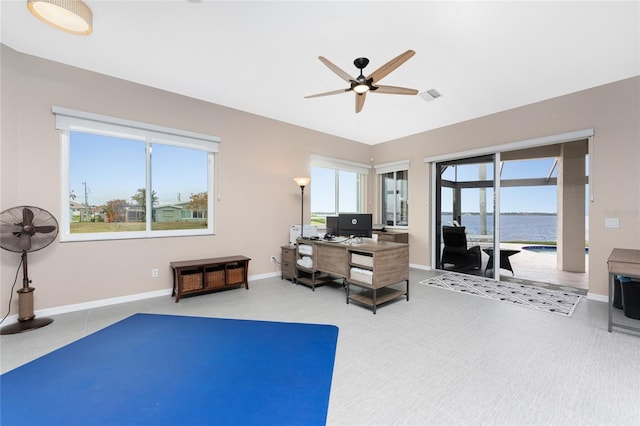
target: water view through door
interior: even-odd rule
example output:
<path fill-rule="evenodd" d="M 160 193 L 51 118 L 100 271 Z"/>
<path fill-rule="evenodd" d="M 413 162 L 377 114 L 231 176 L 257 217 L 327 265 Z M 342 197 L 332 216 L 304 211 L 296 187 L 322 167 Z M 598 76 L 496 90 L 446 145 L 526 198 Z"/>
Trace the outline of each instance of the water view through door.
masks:
<path fill-rule="evenodd" d="M 496 235 L 500 218 L 493 214 L 497 206 L 495 155 L 483 156 L 436 163 L 436 247 L 440 248 L 436 254 L 436 268 L 441 269 L 499 278 L 499 266 L 501 258 L 494 255 Z"/>
<path fill-rule="evenodd" d="M 585 228 L 587 210 L 588 178 L 585 167 L 587 157 L 585 141 L 574 141 L 561 144 L 503 152 L 480 156 L 431 162 L 434 187 L 434 268 L 508 280 L 542 283 L 586 290 L 588 277 L 586 269 L 588 262 L 588 232 Z"/>

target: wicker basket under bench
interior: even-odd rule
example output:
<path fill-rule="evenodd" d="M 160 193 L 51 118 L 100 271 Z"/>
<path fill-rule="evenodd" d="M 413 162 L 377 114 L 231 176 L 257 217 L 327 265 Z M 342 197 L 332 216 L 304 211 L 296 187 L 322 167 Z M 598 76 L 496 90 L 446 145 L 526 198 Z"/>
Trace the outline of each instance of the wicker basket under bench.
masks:
<path fill-rule="evenodd" d="M 248 289 L 248 265 L 250 258 L 238 255 L 234 256 L 206 259 L 169 262 L 174 271 L 173 289 L 172 296 L 175 296 L 176 304 L 182 296 L 199 294 L 231 288 L 237 288 L 243 285 Z"/>

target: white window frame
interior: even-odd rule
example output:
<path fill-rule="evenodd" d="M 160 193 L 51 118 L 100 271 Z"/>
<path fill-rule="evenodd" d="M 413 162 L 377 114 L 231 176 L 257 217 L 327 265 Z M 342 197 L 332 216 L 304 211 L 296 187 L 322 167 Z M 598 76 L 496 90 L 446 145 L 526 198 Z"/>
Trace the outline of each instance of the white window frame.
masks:
<path fill-rule="evenodd" d="M 56 117 L 56 128 L 61 132 L 61 207 L 61 227 L 60 238 L 61 242 L 72 241 L 86 241 L 165 237 L 180 236 L 213 235 L 214 223 L 214 174 L 215 154 L 219 151 L 220 137 L 165 127 L 113 117 L 53 106 L 52 110 Z M 147 146 L 146 153 L 147 158 L 146 171 L 147 205 L 151 204 L 150 175 L 150 148 L 152 144 L 161 144 L 203 151 L 207 152 L 208 220 L 206 229 L 162 230 L 151 230 L 152 215 L 147 215 L 146 231 L 128 232 L 70 233 L 70 224 L 71 220 L 69 205 L 70 196 L 69 191 L 70 149 L 69 136 L 72 131 L 146 142 Z"/>
<path fill-rule="evenodd" d="M 409 172 L 410 160 L 402 160 L 373 166 L 379 178 L 380 192 L 380 201 L 379 205 L 380 217 L 380 223 L 386 224 L 385 212 L 383 211 L 384 199 L 386 197 L 383 179 L 385 174 L 390 173 L 394 173 L 394 181 L 395 179 L 395 173 L 405 171 L 407 172 L 407 183 L 409 179 Z M 399 225 L 395 224 L 396 220 L 397 207 L 396 199 L 394 198 L 393 214 L 394 220 L 394 225 L 388 227 L 405 229 L 409 227 L 409 218 L 407 212 L 407 225 Z M 409 205 L 409 200 L 408 187 L 407 190 L 407 205 Z"/>
<path fill-rule="evenodd" d="M 367 183 L 371 168 L 371 165 L 351 161 L 316 155 L 311 155 L 311 168 L 317 167 L 320 168 L 334 169 L 336 174 L 336 181 L 335 202 L 336 210 L 333 214 L 339 214 L 340 209 L 339 202 L 339 188 L 338 171 L 347 171 L 356 173 L 361 176 L 358 191 L 357 213 L 365 213 L 367 204 Z M 313 188 L 313 180 L 310 187 Z"/>

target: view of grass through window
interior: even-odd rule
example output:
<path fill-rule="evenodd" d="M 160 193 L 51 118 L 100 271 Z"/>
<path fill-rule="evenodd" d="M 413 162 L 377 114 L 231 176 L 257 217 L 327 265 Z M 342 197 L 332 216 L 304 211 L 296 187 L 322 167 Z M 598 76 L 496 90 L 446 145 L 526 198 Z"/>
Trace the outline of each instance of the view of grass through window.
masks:
<path fill-rule="evenodd" d="M 206 151 L 143 141 L 79 132 L 70 132 L 69 145 L 69 230 L 71 234 L 86 233 L 113 233 L 195 229 L 206 229 L 208 218 L 208 160 Z M 147 179 L 147 166 L 149 162 L 150 174 Z"/>

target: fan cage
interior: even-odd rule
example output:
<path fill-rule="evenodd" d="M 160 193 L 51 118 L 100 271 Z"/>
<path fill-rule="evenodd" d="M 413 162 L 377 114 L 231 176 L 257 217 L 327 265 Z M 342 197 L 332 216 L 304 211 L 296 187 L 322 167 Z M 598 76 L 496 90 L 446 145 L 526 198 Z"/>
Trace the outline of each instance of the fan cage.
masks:
<path fill-rule="evenodd" d="M 0 212 L 0 247 L 11 252 L 32 252 L 40 250 L 48 246 L 56 239 L 59 229 L 58 223 L 54 216 L 48 211 L 38 207 L 25 205 L 10 208 Z M 33 215 L 31 222 L 32 227 L 55 227 L 53 231 L 45 233 L 35 231 L 30 238 L 30 247 L 26 249 L 20 246 L 20 237 L 23 231 L 18 229 L 22 226 L 24 230 L 25 209 L 30 211 Z"/>

